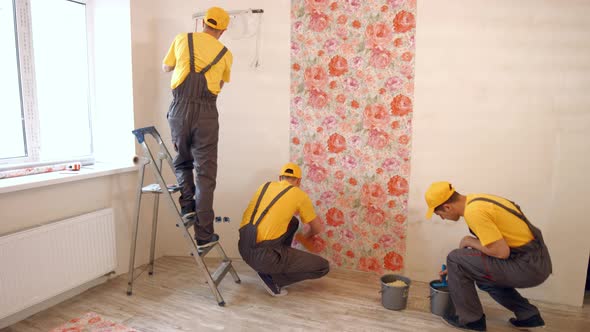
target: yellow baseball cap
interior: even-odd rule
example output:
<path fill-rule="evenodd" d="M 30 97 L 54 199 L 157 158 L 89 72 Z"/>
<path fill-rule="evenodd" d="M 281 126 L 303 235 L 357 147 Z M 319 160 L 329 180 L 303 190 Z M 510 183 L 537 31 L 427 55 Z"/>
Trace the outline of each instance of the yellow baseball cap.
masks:
<path fill-rule="evenodd" d="M 212 7 L 207 10 L 204 20 L 205 24 L 215 29 L 220 30 L 224 30 L 228 27 L 230 19 L 229 14 L 223 9 L 219 7 Z"/>
<path fill-rule="evenodd" d="M 301 178 L 302 174 L 300 167 L 297 164 L 290 162 L 281 167 L 280 176 L 286 176 L 290 177 Z"/>
<path fill-rule="evenodd" d="M 450 183 L 445 181 L 432 183 L 428 189 L 425 194 L 425 199 L 428 206 L 428 210 L 426 214 L 426 218 L 429 219 L 431 218 L 434 212 L 435 208 L 447 201 L 451 197 L 455 190 Z"/>

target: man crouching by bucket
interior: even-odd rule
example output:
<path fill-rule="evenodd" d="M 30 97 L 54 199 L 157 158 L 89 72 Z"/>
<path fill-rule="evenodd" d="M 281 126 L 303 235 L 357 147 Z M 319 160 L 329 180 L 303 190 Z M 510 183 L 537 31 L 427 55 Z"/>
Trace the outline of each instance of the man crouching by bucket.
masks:
<path fill-rule="evenodd" d="M 447 271 L 440 274 L 448 273 L 449 292 L 456 311 L 455 315 L 447 315 L 442 318 L 452 326 L 467 330 L 486 331 L 486 322 L 482 306 L 475 288 L 475 283 L 481 289 L 489 293 L 494 300 L 514 313 L 516 317 L 510 319 L 509 323 L 518 328 L 528 328 L 541 327 L 545 325 L 538 309 L 518 293 L 514 288 L 525 288 L 537 286 L 544 282 L 552 272 L 551 260 L 540 230 L 530 223 L 517 204 L 497 196 L 482 194 L 461 195 L 447 182 L 436 182 L 431 184 L 425 195 L 428 208 L 426 218 L 431 219 L 433 212 L 443 219 L 458 221 L 460 217 L 464 218 L 473 236 L 465 236 L 461 241 L 458 249 L 451 251 L 447 258 Z"/>

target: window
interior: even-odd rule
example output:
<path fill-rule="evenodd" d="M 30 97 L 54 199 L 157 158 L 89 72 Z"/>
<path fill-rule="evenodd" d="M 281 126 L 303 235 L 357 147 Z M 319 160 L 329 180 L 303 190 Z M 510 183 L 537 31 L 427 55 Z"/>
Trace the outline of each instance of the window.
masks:
<path fill-rule="evenodd" d="M 3 119 L 0 123 L 0 164 L 31 163 L 45 163 L 54 161 L 87 160 L 92 158 L 92 137 L 88 46 L 86 12 L 86 4 L 80 1 L 58 0 L 0 0 L 0 57 L 1 63 L 8 66 L 4 74 L 0 76 L 0 82 L 4 97 L 0 99 Z"/>

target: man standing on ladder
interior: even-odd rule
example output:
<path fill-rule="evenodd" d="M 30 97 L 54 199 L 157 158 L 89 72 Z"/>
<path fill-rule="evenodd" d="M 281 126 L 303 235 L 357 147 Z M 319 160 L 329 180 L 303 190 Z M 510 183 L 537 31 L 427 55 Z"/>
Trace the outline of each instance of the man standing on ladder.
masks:
<path fill-rule="evenodd" d="M 173 100 L 167 114 L 174 149 L 178 153 L 174 160 L 175 173 L 178 183 L 182 188 L 179 200 L 183 219 L 188 220 L 195 218 L 195 238 L 199 247 L 210 246 L 220 239 L 214 232 L 214 219 L 213 202 L 216 183 L 219 123 L 216 101 L 223 84 L 229 82 L 233 57 L 230 51 L 218 40 L 227 28 L 230 20 L 228 13 L 223 8 L 213 7 L 206 12 L 203 23 L 203 33 L 183 33 L 176 36 L 163 62 L 163 71 L 168 72 L 174 70 L 171 81 Z M 197 176 L 196 187 L 192 168 L 196 168 Z"/>
<path fill-rule="evenodd" d="M 273 296 L 280 296 L 288 294 L 283 287 L 302 280 L 319 278 L 329 273 L 329 262 L 320 256 L 296 249 L 291 247 L 294 236 L 299 226 L 299 220 L 293 215 L 299 215 L 303 223 L 309 225 L 309 231 L 302 236 L 308 241 L 323 230 L 323 225 L 315 213 L 312 202 L 307 194 L 299 188 L 301 181 L 301 171 L 298 165 L 289 162 L 281 170 L 278 182 L 269 182 L 259 187 L 244 213 L 239 232 L 240 236 L 238 245 L 239 251 L 245 262 L 257 272 L 266 290 Z"/>
<path fill-rule="evenodd" d="M 456 311 L 455 315 L 446 315 L 443 319 L 452 326 L 465 330 L 486 331 L 486 319 L 474 285 L 489 293 L 494 300 L 516 315 L 508 321 L 516 328 L 530 328 L 541 327 L 545 325 L 538 309 L 525 298 L 521 296 L 515 288 L 525 288 L 538 286 L 546 280 L 552 271 L 552 263 L 540 230 L 530 223 L 517 204 L 497 196 L 482 194 L 461 195 L 447 182 L 434 182 L 424 195 L 429 209 L 425 218 L 430 219 L 434 212 L 443 219 L 458 221 L 460 217 L 464 218 L 473 236 L 465 236 L 461 241 L 458 249 L 451 251 L 447 257 L 447 270 L 440 273 L 448 273 L 449 292 Z"/>

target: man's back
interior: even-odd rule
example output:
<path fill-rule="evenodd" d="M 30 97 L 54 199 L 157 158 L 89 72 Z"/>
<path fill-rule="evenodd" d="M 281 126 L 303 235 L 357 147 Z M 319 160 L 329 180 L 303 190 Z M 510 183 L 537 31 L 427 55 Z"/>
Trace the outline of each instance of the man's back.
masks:
<path fill-rule="evenodd" d="M 174 89 L 182 83 L 190 71 L 190 63 L 187 33 L 181 33 L 176 36 L 164 60 L 164 64 L 175 68 L 171 80 L 171 88 Z M 223 49 L 224 45 L 214 37 L 206 33 L 193 33 L 194 56 L 195 60 L 195 68 L 197 72 L 204 68 L 213 61 L 219 52 Z M 213 94 L 217 94 L 221 91 L 220 81 L 229 82 L 233 60 L 233 56 L 229 49 L 219 62 L 212 67 L 205 75 L 209 89 Z"/>
<path fill-rule="evenodd" d="M 281 236 L 285 233 L 292 218 L 295 214 L 299 214 L 302 222 L 307 223 L 315 219 L 316 215 L 311 201 L 307 194 L 297 187 L 290 189 L 290 190 L 274 204 L 263 219 L 258 226 L 257 243 L 262 241 L 275 239 Z M 271 182 L 261 201 L 253 221 L 256 222 L 262 212 L 279 193 L 290 185 L 286 180 L 276 182 Z M 251 219 L 253 211 L 263 186 L 260 186 L 252 198 L 247 208 L 244 212 L 240 228 L 249 223 Z"/>
<path fill-rule="evenodd" d="M 483 245 L 485 246 L 502 238 L 504 238 L 509 247 L 513 248 L 522 246 L 534 239 L 534 237 L 526 223 L 516 216 L 505 209 L 495 204 L 485 201 L 472 201 L 478 197 L 490 199 L 518 212 L 518 208 L 506 199 L 496 196 L 484 194 L 471 194 L 467 196 L 467 203 L 465 209 L 464 218 L 467 224 L 478 237 Z"/>

